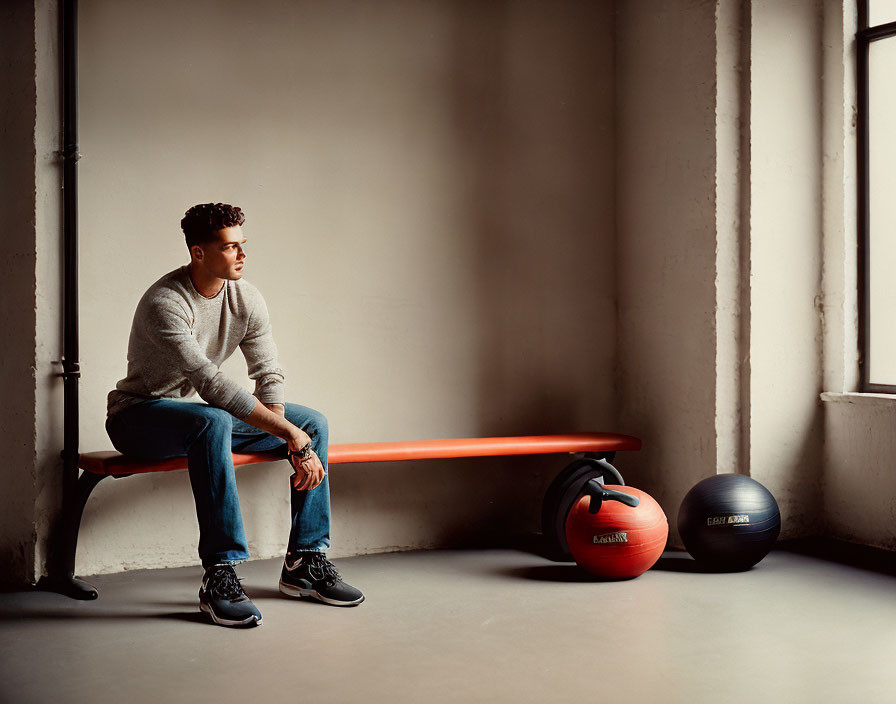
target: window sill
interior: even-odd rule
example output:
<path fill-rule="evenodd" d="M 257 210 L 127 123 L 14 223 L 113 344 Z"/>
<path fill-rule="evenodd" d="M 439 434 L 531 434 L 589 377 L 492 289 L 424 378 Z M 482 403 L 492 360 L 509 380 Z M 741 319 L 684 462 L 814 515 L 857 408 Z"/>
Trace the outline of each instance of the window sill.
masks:
<path fill-rule="evenodd" d="M 836 403 L 842 403 L 864 405 L 888 406 L 893 407 L 896 402 L 896 394 L 869 393 L 851 392 L 844 393 L 834 392 L 823 392 L 820 396 L 821 400 L 825 402 Z"/>

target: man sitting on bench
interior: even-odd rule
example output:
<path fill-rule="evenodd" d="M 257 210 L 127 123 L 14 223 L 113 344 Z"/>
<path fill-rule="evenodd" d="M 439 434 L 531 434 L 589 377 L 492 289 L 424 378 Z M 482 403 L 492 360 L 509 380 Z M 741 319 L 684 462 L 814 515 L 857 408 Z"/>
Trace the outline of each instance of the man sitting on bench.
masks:
<path fill-rule="evenodd" d="M 232 566 L 250 558 L 242 521 L 231 453 L 280 450 L 296 470 L 291 479 L 292 524 L 280 581 L 280 592 L 293 597 L 312 597 L 330 605 L 353 606 L 363 602 L 362 592 L 343 582 L 324 552 L 329 546 L 330 502 L 327 475 L 328 427 L 326 418 L 315 410 L 283 400 L 284 375 L 279 366 L 267 305 L 256 287 L 242 279 L 245 259 L 242 210 L 230 205 L 208 203 L 191 207 L 180 222 L 192 260 L 153 283 L 138 303 L 129 337 L 127 374 L 108 395 L 106 430 L 118 452 L 149 460 L 186 455 L 200 530 L 198 550 L 205 571 L 199 593 L 200 608 L 217 624 L 232 626 L 261 625 L 262 616 L 243 590 Z M 218 368 L 239 346 L 246 358 L 249 377 L 255 381 L 254 395 L 224 375 Z M 196 393 L 205 403 L 185 400 Z"/>

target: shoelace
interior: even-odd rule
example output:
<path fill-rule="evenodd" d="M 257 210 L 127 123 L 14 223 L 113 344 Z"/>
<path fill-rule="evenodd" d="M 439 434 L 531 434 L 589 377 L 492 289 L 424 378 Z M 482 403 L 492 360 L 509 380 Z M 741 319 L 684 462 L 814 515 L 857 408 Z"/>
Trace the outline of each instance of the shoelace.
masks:
<path fill-rule="evenodd" d="M 215 570 L 209 580 L 209 584 L 208 589 L 215 598 L 234 601 L 244 596 L 244 591 L 241 586 L 240 579 L 236 577 L 235 571 L 231 568 L 222 567 Z"/>
<path fill-rule="evenodd" d="M 341 580 L 341 576 L 333 564 L 321 553 L 313 553 L 309 561 L 312 568 L 318 568 L 323 574 L 323 579 L 331 585 Z"/>

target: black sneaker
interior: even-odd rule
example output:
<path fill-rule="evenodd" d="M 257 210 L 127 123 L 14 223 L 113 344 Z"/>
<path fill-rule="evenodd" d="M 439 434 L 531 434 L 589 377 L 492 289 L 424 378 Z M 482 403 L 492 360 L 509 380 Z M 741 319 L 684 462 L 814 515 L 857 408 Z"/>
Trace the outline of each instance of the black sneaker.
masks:
<path fill-rule="evenodd" d="M 364 601 L 364 595 L 357 589 L 343 582 L 334 565 L 320 552 L 304 552 L 297 558 L 286 557 L 282 570 L 279 585 L 280 592 L 291 597 L 311 597 L 329 605 L 340 606 L 355 606 Z"/>
<path fill-rule="evenodd" d="M 243 626 L 262 625 L 262 615 L 242 589 L 240 582 L 232 565 L 224 564 L 216 564 L 206 569 L 199 592 L 200 610 L 208 614 L 215 624 L 227 626 Z"/>

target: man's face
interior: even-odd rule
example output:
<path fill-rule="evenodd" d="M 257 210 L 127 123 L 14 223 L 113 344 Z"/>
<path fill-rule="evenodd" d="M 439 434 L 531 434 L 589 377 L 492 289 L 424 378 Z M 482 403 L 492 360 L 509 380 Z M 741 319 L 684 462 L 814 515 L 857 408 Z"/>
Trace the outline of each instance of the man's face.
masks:
<path fill-rule="evenodd" d="M 246 255 L 243 246 L 247 241 L 243 234 L 241 226 L 237 225 L 216 231 L 217 239 L 203 246 L 198 246 L 203 255 L 201 259 L 195 254 L 197 247 L 194 247 L 194 258 L 198 259 L 198 263 L 210 274 L 222 279 L 236 280 L 241 278 Z"/>

